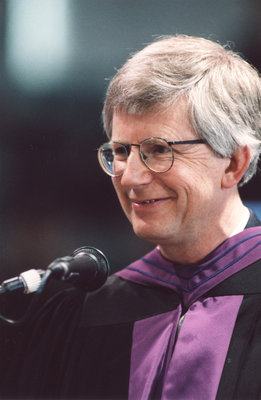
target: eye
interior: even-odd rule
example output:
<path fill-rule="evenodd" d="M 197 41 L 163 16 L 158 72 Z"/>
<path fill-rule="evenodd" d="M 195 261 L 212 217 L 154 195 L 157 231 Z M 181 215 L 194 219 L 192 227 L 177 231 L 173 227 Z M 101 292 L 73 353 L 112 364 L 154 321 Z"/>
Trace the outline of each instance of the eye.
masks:
<path fill-rule="evenodd" d="M 114 148 L 114 152 L 117 156 L 118 155 L 126 154 L 125 148 L 122 146 L 118 146 Z"/>
<path fill-rule="evenodd" d="M 113 149 L 114 155 L 117 160 L 121 160 L 126 159 L 129 153 L 127 147 L 120 144 L 114 144 Z"/>
<path fill-rule="evenodd" d="M 163 155 L 166 155 L 171 154 L 171 149 L 167 145 L 155 143 L 148 143 L 150 144 L 146 144 L 145 148 L 142 149 L 147 156 L 159 157 Z"/>
<path fill-rule="evenodd" d="M 164 154 L 169 152 L 170 151 L 169 147 L 163 146 L 164 145 L 155 144 L 154 146 L 153 144 L 152 153 L 158 154 L 156 153 L 160 154 Z"/>

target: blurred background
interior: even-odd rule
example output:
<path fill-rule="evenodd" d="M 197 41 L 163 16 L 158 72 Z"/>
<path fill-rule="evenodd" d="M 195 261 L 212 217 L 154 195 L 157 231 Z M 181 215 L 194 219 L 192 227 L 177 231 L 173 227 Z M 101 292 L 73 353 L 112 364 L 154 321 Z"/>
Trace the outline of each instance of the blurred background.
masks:
<path fill-rule="evenodd" d="M 142 255 L 153 247 L 135 237 L 119 206 L 109 178 L 101 171 L 97 161 L 97 147 L 106 140 L 101 123 L 101 110 L 108 81 L 125 61 L 129 54 L 143 47 L 157 36 L 179 33 L 206 37 L 225 43 L 232 42 L 235 50 L 243 54 L 257 69 L 261 70 L 261 4 L 260 0 L 91 0 L 0 0 L 0 26 L 1 142 L 0 150 L 1 160 L 1 281 L 32 267 L 45 268 L 55 258 L 70 254 L 75 249 L 83 245 L 95 246 L 104 252 L 109 260 L 112 271 L 116 271 Z M 261 180 L 259 173 L 242 191 L 243 200 L 253 206 L 261 218 L 260 194 Z"/>

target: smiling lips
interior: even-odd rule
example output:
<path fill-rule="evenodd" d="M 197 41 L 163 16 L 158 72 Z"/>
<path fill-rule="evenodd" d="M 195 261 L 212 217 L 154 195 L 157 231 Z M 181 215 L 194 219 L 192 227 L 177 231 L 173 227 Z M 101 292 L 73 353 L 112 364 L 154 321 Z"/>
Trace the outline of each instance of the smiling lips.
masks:
<path fill-rule="evenodd" d="M 142 204 L 148 204 L 158 201 L 157 199 L 151 199 L 153 200 L 147 200 L 140 203 Z"/>
<path fill-rule="evenodd" d="M 140 201 L 138 200 L 131 199 L 132 204 L 137 207 L 141 206 L 148 205 L 161 201 L 167 200 L 169 198 L 161 198 L 157 199 L 152 199 Z"/>

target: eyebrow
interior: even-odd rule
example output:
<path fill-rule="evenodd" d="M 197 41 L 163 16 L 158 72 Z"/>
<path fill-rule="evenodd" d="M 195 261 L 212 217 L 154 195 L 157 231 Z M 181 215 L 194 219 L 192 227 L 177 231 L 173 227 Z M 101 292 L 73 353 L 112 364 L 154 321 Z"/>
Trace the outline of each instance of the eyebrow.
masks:
<path fill-rule="evenodd" d="M 204 143 L 208 142 L 204 139 L 190 139 L 192 140 L 176 141 L 168 141 L 166 142 L 170 145 L 175 144 L 193 144 L 200 143 Z"/>
<path fill-rule="evenodd" d="M 208 142 L 204 139 L 195 139 L 176 141 L 167 141 L 167 140 L 163 138 L 158 138 L 158 137 L 154 139 L 160 139 L 166 140 L 165 141 L 168 145 L 181 144 L 189 144 L 206 143 Z M 120 144 L 126 146 L 139 146 L 143 141 L 137 144 L 126 143 L 119 141 L 115 140 L 117 141 L 110 141 L 110 143 Z M 153 139 L 155 138 L 153 137 L 149 138 L 148 139 Z M 143 139 L 146 140 L 148 140 L 147 139 Z"/>

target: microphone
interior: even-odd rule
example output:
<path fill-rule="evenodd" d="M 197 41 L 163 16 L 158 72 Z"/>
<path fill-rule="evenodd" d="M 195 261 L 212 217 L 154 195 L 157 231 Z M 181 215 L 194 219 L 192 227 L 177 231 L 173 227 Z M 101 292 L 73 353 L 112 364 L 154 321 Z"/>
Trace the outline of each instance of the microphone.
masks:
<path fill-rule="evenodd" d="M 0 285 L 0 294 L 18 290 L 22 290 L 26 294 L 37 292 L 41 285 L 43 279 L 47 272 L 56 279 L 64 281 L 84 291 L 94 291 L 101 287 L 105 282 L 109 274 L 109 264 L 105 255 L 99 250 L 90 246 L 84 246 L 74 251 L 72 255 L 56 259 L 48 266 L 47 270 L 35 269 L 31 269 L 22 273 L 17 277 L 6 280 Z"/>

